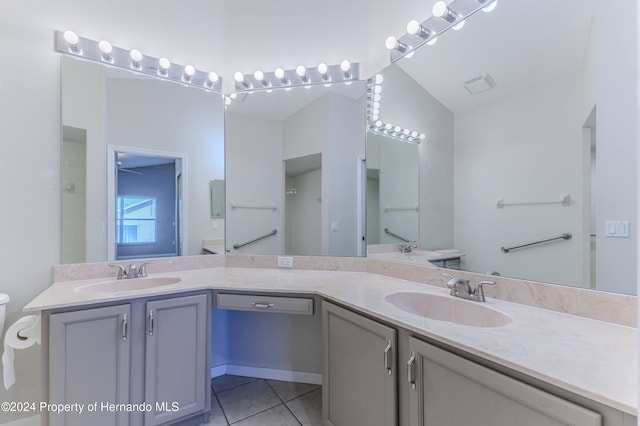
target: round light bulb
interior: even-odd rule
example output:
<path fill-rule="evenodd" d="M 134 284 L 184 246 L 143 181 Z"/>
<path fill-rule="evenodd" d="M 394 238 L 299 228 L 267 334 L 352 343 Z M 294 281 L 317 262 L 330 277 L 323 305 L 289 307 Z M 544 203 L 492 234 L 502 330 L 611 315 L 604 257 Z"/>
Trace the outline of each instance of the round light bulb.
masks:
<path fill-rule="evenodd" d="M 426 134 L 422 133 L 419 135 L 419 139 L 422 140 L 426 139 Z"/>
<path fill-rule="evenodd" d="M 397 45 L 397 40 L 394 36 L 390 36 L 386 39 L 385 43 L 385 47 L 390 50 L 395 48 Z"/>
<path fill-rule="evenodd" d="M 225 105 L 230 105 L 232 101 L 230 97 L 226 97 L 225 100 Z"/>
<path fill-rule="evenodd" d="M 496 0 L 494 0 L 492 3 L 482 9 L 485 12 L 492 12 L 497 7 L 498 1 Z"/>
<path fill-rule="evenodd" d="M 401 129 L 402 130 L 400 126 L 395 126 L 394 131 L 396 133 L 400 133 Z"/>
<path fill-rule="evenodd" d="M 274 72 L 275 76 L 279 79 L 283 79 L 285 76 L 285 71 L 281 68 L 277 68 Z"/>
<path fill-rule="evenodd" d="M 393 127 L 394 126 L 390 123 L 386 123 L 384 127 L 387 131 L 392 129 Z"/>
<path fill-rule="evenodd" d="M 448 7 L 445 1 L 439 1 L 434 4 L 434 5 L 432 9 L 432 12 L 434 16 L 440 18 L 444 17 L 447 13 L 448 11 Z"/>
<path fill-rule="evenodd" d="M 210 72 L 208 75 L 208 79 L 213 83 L 217 82 L 219 79 L 219 78 L 218 74 L 214 72 Z"/>
<path fill-rule="evenodd" d="M 374 100 L 373 104 L 373 108 L 375 109 L 379 109 L 380 107 L 380 102 L 375 102 Z"/>
<path fill-rule="evenodd" d="M 376 94 L 380 94 L 382 91 L 382 86 L 380 85 L 375 85 L 374 88 L 374 93 Z"/>
<path fill-rule="evenodd" d="M 381 99 L 381 95 L 379 93 L 375 93 L 373 97 L 373 100 L 379 102 Z"/>
<path fill-rule="evenodd" d="M 320 63 L 317 68 L 319 73 L 324 75 L 325 74 L 326 74 L 328 70 L 328 66 L 324 63 Z"/>
<path fill-rule="evenodd" d="M 383 126 L 383 124 L 381 120 L 377 120 L 375 123 L 375 127 L 379 128 Z"/>
<path fill-rule="evenodd" d="M 403 133 L 404 136 L 409 136 L 410 132 L 410 130 L 408 129 L 404 129 L 402 133 Z"/>
<path fill-rule="evenodd" d="M 412 138 L 416 138 L 418 137 L 418 133 L 417 131 L 413 131 L 412 133 L 411 131 L 411 136 Z"/>
<path fill-rule="evenodd" d="M 373 115 L 379 115 L 379 109 L 375 108 L 373 110 Z"/>
<path fill-rule="evenodd" d="M 254 74 L 254 78 L 259 81 L 262 81 L 264 78 L 264 73 L 260 70 L 256 70 Z"/>
<path fill-rule="evenodd" d="M 105 40 L 103 40 L 98 43 L 98 46 L 100 50 L 103 54 L 110 54 L 113 50 L 111 43 Z"/>
<path fill-rule="evenodd" d="M 351 66 L 350 62 L 347 60 L 343 60 L 340 64 L 340 69 L 344 72 L 346 72 L 350 70 Z"/>
<path fill-rule="evenodd" d="M 244 76 L 241 72 L 238 72 L 234 73 L 234 78 L 236 82 L 241 83 L 245 81 Z"/>
<path fill-rule="evenodd" d="M 439 37 L 435 37 L 433 38 L 429 41 L 426 44 L 431 46 L 435 44 L 437 42 L 438 38 Z"/>
<path fill-rule="evenodd" d="M 190 65 L 186 65 L 184 68 L 184 74 L 190 77 L 194 76 L 196 71 L 194 66 Z"/>
<path fill-rule="evenodd" d="M 135 62 L 139 62 L 141 61 L 143 57 L 142 53 L 138 50 L 136 49 L 134 49 L 130 51 L 130 58 Z"/>
<path fill-rule="evenodd" d="M 304 66 L 300 65 L 296 67 L 296 74 L 301 77 L 305 76 L 306 74 L 306 69 Z"/>
<path fill-rule="evenodd" d="M 161 69 L 165 70 L 165 71 L 169 69 L 171 65 L 171 62 L 165 57 L 161 57 L 158 62 Z"/>
<path fill-rule="evenodd" d="M 376 120 L 376 122 L 379 118 L 379 115 L 375 114 L 372 115 L 372 120 Z"/>
<path fill-rule="evenodd" d="M 377 74 L 376 76 L 375 74 L 375 84 L 378 85 L 382 84 L 384 80 L 384 78 L 381 74 Z"/>
<path fill-rule="evenodd" d="M 71 46 L 76 46 L 79 42 L 79 38 L 77 34 L 70 30 L 68 30 L 63 33 L 64 40 Z"/>
<path fill-rule="evenodd" d="M 420 33 L 421 29 L 421 24 L 416 20 L 412 20 L 407 24 L 406 29 L 407 33 L 414 35 Z"/>

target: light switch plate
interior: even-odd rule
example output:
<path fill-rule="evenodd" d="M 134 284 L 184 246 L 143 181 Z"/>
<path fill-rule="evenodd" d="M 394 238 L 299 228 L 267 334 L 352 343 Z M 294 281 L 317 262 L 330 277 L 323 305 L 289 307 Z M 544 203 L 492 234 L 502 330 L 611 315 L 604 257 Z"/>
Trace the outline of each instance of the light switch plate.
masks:
<path fill-rule="evenodd" d="M 629 221 L 623 221 L 605 221 L 605 233 L 606 237 L 621 238 L 629 238 Z"/>
<path fill-rule="evenodd" d="M 287 268 L 293 268 L 293 257 L 283 256 L 278 256 L 277 259 L 277 265 L 278 267 Z"/>

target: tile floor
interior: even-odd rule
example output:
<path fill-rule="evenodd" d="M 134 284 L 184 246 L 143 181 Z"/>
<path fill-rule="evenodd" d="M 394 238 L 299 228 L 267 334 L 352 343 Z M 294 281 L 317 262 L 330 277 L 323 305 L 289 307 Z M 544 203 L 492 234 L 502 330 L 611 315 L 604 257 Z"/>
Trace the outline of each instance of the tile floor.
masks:
<path fill-rule="evenodd" d="M 250 378 L 239 376 L 226 375 L 212 379 L 212 408 L 210 421 L 206 426 L 232 425 L 237 426 L 310 426 L 321 425 L 321 387 L 316 385 Z"/>

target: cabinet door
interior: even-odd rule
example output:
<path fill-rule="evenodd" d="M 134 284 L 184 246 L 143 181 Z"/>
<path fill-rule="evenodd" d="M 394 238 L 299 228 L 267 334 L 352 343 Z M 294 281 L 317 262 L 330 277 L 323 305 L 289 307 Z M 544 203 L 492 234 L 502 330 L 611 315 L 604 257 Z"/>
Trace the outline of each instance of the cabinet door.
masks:
<path fill-rule="evenodd" d="M 397 390 L 396 359 L 396 330 L 326 302 L 322 302 L 324 366 L 323 381 L 323 420 L 325 424 L 339 426 L 392 426 L 397 424 L 396 394 Z"/>
<path fill-rule="evenodd" d="M 56 426 L 117 425 L 121 426 L 129 424 L 128 414 L 124 411 L 111 411 L 103 408 L 102 404 L 120 404 L 129 402 L 130 345 L 129 339 L 130 304 L 55 314 L 50 315 L 49 338 L 49 401 L 53 404 L 81 404 L 84 409 L 82 413 L 77 410 L 55 414 L 49 413 L 49 425 Z M 89 404 L 98 404 L 96 411 L 88 411 Z"/>
<path fill-rule="evenodd" d="M 561 425 L 600 426 L 602 422 L 601 415 L 497 372 L 411 337 L 408 342 L 412 360 L 407 365 L 407 384 L 410 388 L 411 426 L 456 426 L 470 424 L 478 426 L 511 426 L 515 424 L 531 426 L 554 426 Z"/>
<path fill-rule="evenodd" d="M 211 376 L 206 370 L 207 338 L 206 334 L 208 317 L 207 312 L 208 304 L 206 295 L 191 296 L 151 301 L 146 304 L 146 330 L 145 401 L 152 405 L 152 410 L 145 413 L 145 425 L 158 425 L 202 411 L 206 408 L 210 392 L 207 379 Z"/>

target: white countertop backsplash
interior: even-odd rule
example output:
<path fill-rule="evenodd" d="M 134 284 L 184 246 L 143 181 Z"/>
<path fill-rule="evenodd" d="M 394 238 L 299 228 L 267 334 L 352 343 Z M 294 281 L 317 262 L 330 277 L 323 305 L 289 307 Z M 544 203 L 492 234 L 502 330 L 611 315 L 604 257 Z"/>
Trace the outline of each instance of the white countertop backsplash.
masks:
<path fill-rule="evenodd" d="M 442 273 L 452 271 L 373 259 L 357 258 L 294 257 L 294 269 L 276 269 L 276 256 L 211 255 L 159 260 L 147 270 L 150 276 L 181 277 L 180 283 L 140 291 L 106 294 L 75 293 L 74 289 L 82 285 L 114 278 L 116 272 L 105 263 L 77 265 L 59 265 L 54 268 L 54 284 L 25 306 L 25 312 L 39 311 L 201 289 L 316 294 L 421 335 L 438 341 L 632 415 L 637 416 L 638 380 L 637 353 L 636 297 L 612 294 L 499 277 L 495 277 L 496 285 L 486 289 L 488 298 L 485 305 L 507 314 L 513 322 L 503 327 L 472 327 L 428 319 L 401 310 L 384 299 L 389 294 L 408 291 L 446 295 Z M 479 275 L 455 271 L 455 275 L 471 279 L 472 285 L 481 279 Z"/>

